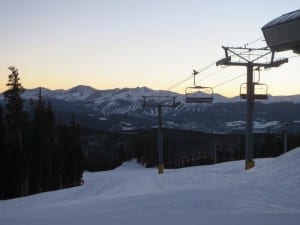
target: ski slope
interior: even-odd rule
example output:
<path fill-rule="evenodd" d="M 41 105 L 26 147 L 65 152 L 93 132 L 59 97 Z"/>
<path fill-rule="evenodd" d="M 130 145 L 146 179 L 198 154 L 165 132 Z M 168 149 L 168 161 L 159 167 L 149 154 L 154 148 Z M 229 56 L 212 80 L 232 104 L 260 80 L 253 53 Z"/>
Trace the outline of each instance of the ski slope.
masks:
<path fill-rule="evenodd" d="M 256 159 L 256 168 L 246 171 L 244 169 L 244 161 L 231 162 L 207 166 L 202 166 L 168 170 L 163 175 L 158 175 L 156 169 L 147 169 L 133 161 L 125 163 L 117 169 L 105 172 L 89 173 L 84 173 L 85 185 L 78 187 L 39 194 L 22 198 L 0 201 L 0 225 L 110 225 L 114 224 L 147 225 L 159 224 L 186 225 L 190 224 L 229 225 L 300 225 L 300 147 L 276 158 Z"/>

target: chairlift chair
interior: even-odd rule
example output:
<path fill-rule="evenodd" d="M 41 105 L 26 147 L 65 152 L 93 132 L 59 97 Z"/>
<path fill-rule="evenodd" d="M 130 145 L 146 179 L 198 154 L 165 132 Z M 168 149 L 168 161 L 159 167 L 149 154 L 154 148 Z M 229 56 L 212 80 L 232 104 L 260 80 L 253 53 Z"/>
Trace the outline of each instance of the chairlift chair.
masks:
<path fill-rule="evenodd" d="M 185 99 L 186 103 L 211 103 L 213 100 L 213 89 L 210 87 L 205 87 L 197 85 L 196 84 L 196 75 L 200 73 L 199 72 L 193 69 L 194 85 L 193 87 L 187 87 L 185 91 L 186 98 Z"/>
<path fill-rule="evenodd" d="M 254 99 L 260 100 L 264 100 L 268 99 L 268 88 L 267 84 L 255 82 L 254 84 L 253 82 L 254 88 Z M 247 83 L 242 83 L 240 87 L 240 98 L 243 99 L 247 99 Z"/>
<path fill-rule="evenodd" d="M 211 103 L 213 100 L 213 89 L 210 87 L 195 86 L 193 87 L 187 87 L 185 91 L 186 98 L 185 99 L 186 103 Z"/>

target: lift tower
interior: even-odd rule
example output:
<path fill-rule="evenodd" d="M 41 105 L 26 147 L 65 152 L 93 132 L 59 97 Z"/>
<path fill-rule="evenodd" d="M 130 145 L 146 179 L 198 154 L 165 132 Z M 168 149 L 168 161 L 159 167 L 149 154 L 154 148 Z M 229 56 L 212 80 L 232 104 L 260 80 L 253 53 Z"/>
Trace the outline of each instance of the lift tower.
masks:
<path fill-rule="evenodd" d="M 254 67 L 261 68 L 259 67 L 269 68 L 274 67 L 278 67 L 284 63 L 288 62 L 287 58 L 279 60 L 274 60 L 275 53 L 267 47 L 259 48 L 235 47 L 226 47 L 222 46 L 225 52 L 225 58 L 222 59 L 216 62 L 217 66 L 221 65 L 234 66 L 245 66 L 247 69 L 247 88 L 246 99 L 247 103 L 246 124 L 246 132 L 245 137 L 246 141 L 245 146 L 245 168 L 246 170 L 250 169 L 256 165 L 253 159 L 253 114 L 255 97 L 254 88 L 253 73 Z"/>
<path fill-rule="evenodd" d="M 180 103 L 175 101 L 176 97 L 172 96 L 143 96 L 143 106 L 146 107 L 153 107 L 157 108 L 158 131 L 157 135 L 157 139 L 158 159 L 158 173 L 161 174 L 164 172 L 163 153 L 163 145 L 162 124 L 162 108 L 173 108 L 177 107 Z"/>

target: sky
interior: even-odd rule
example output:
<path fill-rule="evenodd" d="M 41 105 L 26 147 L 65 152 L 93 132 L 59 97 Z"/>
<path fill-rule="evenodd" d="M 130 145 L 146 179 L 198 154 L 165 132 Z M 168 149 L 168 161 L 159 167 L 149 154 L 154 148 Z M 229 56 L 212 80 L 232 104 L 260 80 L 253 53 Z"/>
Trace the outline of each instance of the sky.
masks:
<path fill-rule="evenodd" d="M 192 78 L 178 86 L 172 87 L 192 74 L 193 69 L 200 70 L 224 57 L 224 52 L 221 46 L 242 46 L 256 41 L 255 45 L 265 46 L 262 36 L 261 27 L 271 20 L 285 13 L 299 9 L 299 0 L 288 0 L 284 1 L 274 0 L 258 1 L 230 0 L 226 1 L 218 0 L 110 0 L 0 0 L 0 92 L 5 91 L 10 65 L 18 68 L 22 85 L 28 89 L 42 86 L 51 89 L 68 89 L 77 85 L 88 85 L 98 89 L 129 88 L 146 86 L 158 90 L 169 90 L 184 93 L 186 87 L 194 85 Z M 267 84 L 271 95 L 285 95 L 300 94 L 300 78 L 299 73 L 300 57 L 292 57 L 288 63 L 280 67 L 261 72 L 260 81 Z M 197 76 L 198 84 L 204 86 L 217 86 L 214 92 L 227 96 L 235 96 L 239 94 L 240 84 L 246 81 L 246 77 L 241 77 L 223 85 L 219 85 L 246 72 L 246 68 L 240 67 L 220 68 L 212 65 L 209 69 Z M 284 52 L 282 57 L 297 56 L 291 52 Z"/>

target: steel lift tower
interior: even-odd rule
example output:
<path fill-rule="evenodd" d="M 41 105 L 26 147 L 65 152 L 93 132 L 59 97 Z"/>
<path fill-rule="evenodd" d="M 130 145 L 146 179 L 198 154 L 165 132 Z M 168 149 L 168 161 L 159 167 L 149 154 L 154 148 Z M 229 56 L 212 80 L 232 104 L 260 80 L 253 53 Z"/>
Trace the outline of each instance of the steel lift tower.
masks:
<path fill-rule="evenodd" d="M 177 107 L 180 103 L 175 101 L 176 97 L 172 96 L 161 96 L 157 95 L 159 96 L 143 96 L 143 106 L 146 107 L 153 107 L 157 108 L 157 114 L 158 128 L 157 139 L 158 159 L 158 173 L 161 174 L 164 172 L 163 153 L 163 145 L 162 124 L 162 108 L 173 108 Z"/>
<path fill-rule="evenodd" d="M 274 60 L 275 55 L 274 51 L 270 50 L 268 47 L 258 48 L 236 47 L 226 47 L 222 46 L 225 52 L 225 58 L 222 59 L 216 62 L 217 66 L 221 65 L 232 66 L 244 66 L 247 68 L 246 99 L 247 103 L 246 124 L 246 132 L 245 137 L 246 141 L 245 146 L 245 170 L 250 169 L 256 165 L 253 159 L 253 114 L 255 98 L 255 88 L 254 90 L 255 83 L 253 80 L 253 74 L 254 68 L 259 68 L 263 67 L 265 68 L 278 67 L 284 63 L 288 62 L 288 59 Z"/>

